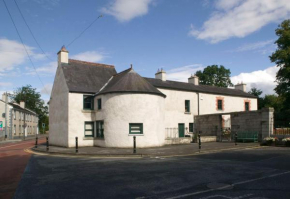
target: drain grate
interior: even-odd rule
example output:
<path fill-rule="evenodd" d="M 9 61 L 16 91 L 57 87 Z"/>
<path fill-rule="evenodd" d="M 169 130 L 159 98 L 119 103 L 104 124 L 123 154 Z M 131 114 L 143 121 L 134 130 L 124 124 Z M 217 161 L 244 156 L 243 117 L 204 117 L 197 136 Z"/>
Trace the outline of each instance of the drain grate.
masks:
<path fill-rule="evenodd" d="M 207 187 L 210 189 L 219 189 L 228 190 L 233 189 L 233 186 L 231 184 L 221 183 L 216 182 L 212 182 L 212 183 L 207 184 Z"/>

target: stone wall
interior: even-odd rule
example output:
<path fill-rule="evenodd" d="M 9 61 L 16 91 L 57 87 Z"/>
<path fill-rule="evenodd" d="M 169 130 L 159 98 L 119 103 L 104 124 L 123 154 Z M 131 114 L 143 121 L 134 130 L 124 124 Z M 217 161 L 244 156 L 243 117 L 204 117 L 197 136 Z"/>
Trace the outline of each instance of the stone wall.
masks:
<path fill-rule="evenodd" d="M 221 115 L 219 114 L 213 114 L 209 115 L 203 115 L 195 116 L 195 132 L 197 133 L 201 132 L 201 136 L 217 136 L 219 135 L 222 123 Z"/>
<path fill-rule="evenodd" d="M 262 109 L 257 111 L 239 112 L 235 113 L 231 113 L 231 127 L 232 133 L 248 131 L 257 131 L 258 135 L 259 141 L 262 141 L 262 139 L 269 136 L 273 133 L 274 109 L 272 108 L 264 108 Z"/>
<path fill-rule="evenodd" d="M 231 115 L 231 130 L 232 134 L 238 132 L 257 131 L 259 140 L 260 142 L 264 138 L 269 136 L 273 133 L 274 109 L 272 108 L 265 108 L 255 111 L 250 111 L 236 112 L 226 113 Z M 201 136 L 217 136 L 217 138 L 221 138 L 222 118 L 222 114 L 210 114 L 208 115 L 203 115 L 195 116 L 195 132 L 202 131 Z"/>

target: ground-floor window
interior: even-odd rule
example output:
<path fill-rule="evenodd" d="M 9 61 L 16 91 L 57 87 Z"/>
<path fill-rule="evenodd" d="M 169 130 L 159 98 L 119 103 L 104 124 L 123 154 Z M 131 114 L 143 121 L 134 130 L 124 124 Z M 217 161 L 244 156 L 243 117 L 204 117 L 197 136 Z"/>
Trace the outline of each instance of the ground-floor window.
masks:
<path fill-rule="evenodd" d="M 129 134 L 143 134 L 143 123 L 130 123 L 129 126 Z"/>
<path fill-rule="evenodd" d="M 189 123 L 189 132 L 193 132 L 194 124 L 193 123 Z"/>
<path fill-rule="evenodd" d="M 96 121 L 96 137 L 100 138 L 104 138 L 104 121 Z"/>
<path fill-rule="evenodd" d="M 84 129 L 85 133 L 84 131 L 85 137 L 93 137 L 94 135 L 94 122 L 85 122 L 84 127 Z"/>

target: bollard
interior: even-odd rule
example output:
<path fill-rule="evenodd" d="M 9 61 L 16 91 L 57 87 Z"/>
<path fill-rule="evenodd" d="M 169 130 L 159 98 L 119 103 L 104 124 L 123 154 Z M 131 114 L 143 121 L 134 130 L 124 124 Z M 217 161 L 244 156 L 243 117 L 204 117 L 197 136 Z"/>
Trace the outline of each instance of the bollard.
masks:
<path fill-rule="evenodd" d="M 237 145 L 237 133 L 235 133 L 235 145 Z"/>
<path fill-rule="evenodd" d="M 46 151 L 49 151 L 49 144 L 48 137 L 46 137 Z"/>
<path fill-rule="evenodd" d="M 37 148 L 38 142 L 38 137 L 36 135 L 35 148 Z"/>
<path fill-rule="evenodd" d="M 200 130 L 198 135 L 199 143 L 199 153 L 201 149 L 201 139 Z"/>
<path fill-rule="evenodd" d="M 76 141 L 76 153 L 78 153 L 78 137 L 75 137 Z"/>
<path fill-rule="evenodd" d="M 133 139 L 133 153 L 136 153 L 136 136 L 134 136 Z"/>

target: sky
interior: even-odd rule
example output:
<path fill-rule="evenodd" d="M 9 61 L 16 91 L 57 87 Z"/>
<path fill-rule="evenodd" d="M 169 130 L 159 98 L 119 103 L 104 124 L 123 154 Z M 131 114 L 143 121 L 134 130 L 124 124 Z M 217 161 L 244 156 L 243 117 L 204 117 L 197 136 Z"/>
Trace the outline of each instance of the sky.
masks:
<path fill-rule="evenodd" d="M 11 92 L 21 86 L 30 84 L 40 92 L 44 100 L 48 102 L 57 66 L 57 53 L 64 44 L 69 52 L 69 58 L 115 65 L 117 72 L 127 69 L 132 64 L 135 71 L 145 77 L 154 77 L 157 70 L 162 68 L 167 74 L 167 79 L 186 82 L 188 77 L 195 72 L 213 64 L 222 65 L 230 69 L 232 82 L 236 84 L 242 82 L 247 84 L 247 90 L 253 87 L 263 90 L 263 94 L 274 94 L 275 76 L 278 69 L 270 60 L 269 56 L 275 51 L 276 47 L 274 43 L 277 38 L 274 31 L 282 21 L 290 17 L 290 5 L 289 0 L 169 0 L 17 0 L 3 0 L 5 1 L 32 61 L 33 65 L 29 60 L 2 0 L 0 0 L 0 93 L 7 91 Z M 38 46 L 26 25 L 16 5 L 18 6 L 37 41 L 45 53 Z M 77 38 L 95 19 L 96 20 L 81 36 Z M 97 19 L 100 15 L 104 16 Z"/>

